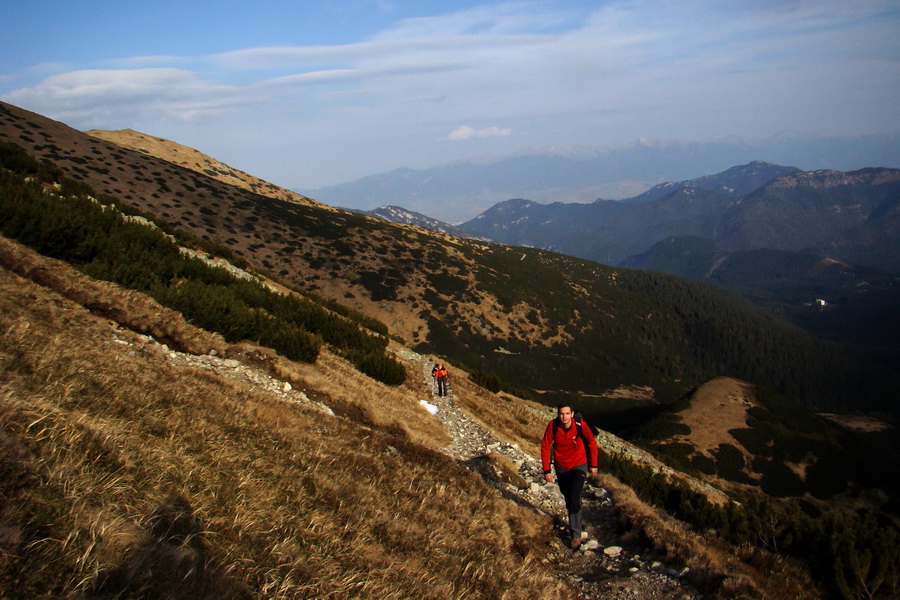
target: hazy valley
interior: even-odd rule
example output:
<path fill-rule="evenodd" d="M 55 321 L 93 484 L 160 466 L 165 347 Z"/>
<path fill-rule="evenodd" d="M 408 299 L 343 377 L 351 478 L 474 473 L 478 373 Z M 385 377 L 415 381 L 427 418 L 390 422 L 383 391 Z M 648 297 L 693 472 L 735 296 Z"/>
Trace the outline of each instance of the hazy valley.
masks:
<path fill-rule="evenodd" d="M 424 169 L 398 169 L 323 188 L 301 190 L 307 194 L 331 205 L 367 210 L 386 205 L 397 205 L 447 223 L 458 224 L 473 219 L 497 203 L 514 198 L 524 198 L 540 203 L 590 203 L 599 199 L 618 200 L 631 198 L 660 185 L 718 172 L 759 159 L 778 164 L 792 165 L 803 170 L 834 169 L 847 170 L 898 165 L 898 139 L 895 135 L 836 137 L 810 136 L 795 132 L 784 132 L 768 139 L 748 140 L 733 137 L 691 142 L 644 139 L 616 148 L 576 147 L 555 147 L 530 151 L 511 156 L 489 156 L 454 162 Z"/>

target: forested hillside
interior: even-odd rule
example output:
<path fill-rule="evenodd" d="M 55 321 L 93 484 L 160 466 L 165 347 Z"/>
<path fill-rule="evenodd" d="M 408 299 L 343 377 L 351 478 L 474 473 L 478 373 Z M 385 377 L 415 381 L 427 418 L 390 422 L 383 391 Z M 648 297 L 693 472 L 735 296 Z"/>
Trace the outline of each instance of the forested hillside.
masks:
<path fill-rule="evenodd" d="M 536 398 L 551 404 L 559 397 L 575 397 L 589 409 L 608 408 L 622 386 L 650 387 L 656 401 L 672 401 L 692 386 L 715 375 L 731 375 L 774 387 L 800 402 L 832 410 L 866 407 L 892 411 L 896 373 L 875 370 L 727 295 L 706 286 L 669 277 L 613 268 L 544 251 L 512 248 L 434 234 L 307 202 L 285 202 L 229 186 L 207 176 L 85 135 L 41 117 L 5 105 L 0 113 L 0 134 L 39 160 L 51 160 L 62 172 L 92 188 L 95 196 L 103 194 L 212 243 L 293 287 L 335 301 L 385 323 L 389 332 L 424 352 L 439 352 L 472 369 L 494 373 L 510 387 L 527 390 Z"/>
<path fill-rule="evenodd" d="M 889 368 L 900 363 L 900 323 L 894 316 L 900 304 L 900 282 L 893 273 L 846 263 L 811 254 L 771 249 L 763 249 L 728 252 L 712 241 L 694 237 L 671 237 L 659 243 L 647 252 L 628 261 L 628 267 L 659 271 L 715 284 L 731 290 L 774 314 L 778 314 L 820 338 L 841 344 L 855 355 L 867 357 Z"/>

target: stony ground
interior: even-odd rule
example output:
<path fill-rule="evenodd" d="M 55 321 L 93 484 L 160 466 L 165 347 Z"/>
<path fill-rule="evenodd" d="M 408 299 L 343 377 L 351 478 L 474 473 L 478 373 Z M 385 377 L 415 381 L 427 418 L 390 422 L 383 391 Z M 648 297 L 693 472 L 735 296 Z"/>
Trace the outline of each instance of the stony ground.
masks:
<path fill-rule="evenodd" d="M 461 464 L 479 473 L 488 484 L 508 499 L 529 507 L 539 514 L 549 515 L 556 520 L 558 536 L 551 544 L 544 560 L 553 566 L 584 600 L 701 600 L 702 596 L 681 581 L 685 574 L 654 560 L 640 549 L 624 548 L 620 545 L 614 498 L 605 490 L 587 483 L 583 498 L 584 518 L 587 537 L 578 551 L 570 549 L 565 530 L 563 498 L 556 485 L 545 483 L 539 458 L 529 455 L 516 446 L 502 442 L 475 422 L 456 406 L 452 385 L 448 397 L 435 396 L 430 371 L 432 363 L 423 357 L 421 361 L 424 403 L 445 426 L 453 441 L 441 450 Z M 172 362 L 213 370 L 223 376 L 251 381 L 256 386 L 290 401 L 310 404 L 325 412 L 332 413 L 329 408 L 308 398 L 304 393 L 259 371 L 235 361 L 208 355 L 196 356 L 173 351 L 142 335 L 145 344 L 165 353 Z M 505 455 L 516 467 L 525 484 L 513 485 L 486 457 L 491 453 Z M 127 344 L 126 339 L 118 338 L 119 343 Z"/>
<path fill-rule="evenodd" d="M 533 508 L 536 512 L 553 516 L 557 522 L 558 537 L 550 547 L 546 558 L 584 599 L 699 600 L 701 595 L 683 584 L 681 579 L 685 574 L 619 545 L 618 520 L 614 515 L 615 501 L 606 490 L 587 484 L 583 499 L 584 520 L 588 536 L 578 551 L 570 550 L 565 532 L 565 508 L 562 495 L 556 485 L 546 483 L 539 458 L 528 455 L 516 446 L 501 442 L 477 424 L 455 405 L 452 381 L 448 396 L 439 397 L 434 394 L 431 378 L 431 361 L 422 360 L 423 386 L 431 396 L 427 402 L 437 409 L 435 413 L 454 440 L 442 450 L 462 464 L 479 472 L 488 484 L 510 499 Z M 525 487 L 506 482 L 501 472 L 495 469 L 485 457 L 491 453 L 501 454 L 512 460 L 525 482 Z"/>

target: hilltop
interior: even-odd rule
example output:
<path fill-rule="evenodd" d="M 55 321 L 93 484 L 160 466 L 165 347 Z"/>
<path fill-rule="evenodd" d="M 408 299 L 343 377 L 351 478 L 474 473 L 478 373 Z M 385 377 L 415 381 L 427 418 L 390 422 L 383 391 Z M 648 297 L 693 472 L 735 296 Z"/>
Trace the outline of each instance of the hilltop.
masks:
<path fill-rule="evenodd" d="M 321 205 L 302 195 L 272 184 L 252 175 L 234 168 L 197 150 L 163 138 L 149 136 L 131 129 L 113 131 L 105 130 L 91 130 L 86 132 L 89 136 L 110 142 L 119 146 L 143 153 L 209 176 L 219 181 L 251 192 L 263 194 L 274 198 L 291 202 Z"/>

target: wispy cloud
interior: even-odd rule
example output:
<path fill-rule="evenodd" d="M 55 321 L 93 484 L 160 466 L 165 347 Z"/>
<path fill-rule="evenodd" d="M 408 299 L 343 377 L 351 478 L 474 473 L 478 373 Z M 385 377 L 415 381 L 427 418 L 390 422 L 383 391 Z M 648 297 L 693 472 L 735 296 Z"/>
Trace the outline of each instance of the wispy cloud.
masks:
<path fill-rule="evenodd" d="M 512 135 L 512 129 L 493 126 L 480 129 L 476 129 L 470 126 L 466 125 L 453 130 L 447 137 L 448 140 L 466 140 L 474 138 L 504 137 Z"/>
<path fill-rule="evenodd" d="M 203 81 L 192 71 L 168 68 L 146 68 L 148 69 L 82 70 L 51 76 L 35 87 L 16 90 L 5 96 L 10 102 L 42 110 L 65 119 L 74 119 L 83 126 L 102 125 L 103 119 L 110 119 L 114 122 L 130 119 L 169 119 L 187 121 L 210 118 L 254 101 L 237 88 Z"/>
<path fill-rule="evenodd" d="M 530 144 L 611 144 L 646 137 L 678 139 L 723 135 L 766 136 L 788 128 L 829 133 L 871 133 L 900 123 L 897 105 L 900 71 L 896 34 L 900 13 L 895 0 L 754 0 L 747 2 L 636 0 L 611 0 L 604 2 L 500 2 L 433 16 L 402 19 L 375 33 L 347 43 L 259 45 L 194 55 L 128 56 L 95 65 L 111 67 L 56 72 L 3 95 L 3 99 L 80 126 L 124 126 L 136 120 L 165 127 L 198 120 L 229 129 L 219 139 L 240 140 L 233 130 L 242 127 L 288 146 L 294 138 L 319 145 L 321 156 L 343 156 L 351 146 L 358 154 L 352 162 L 335 159 L 327 168 L 379 169 L 387 147 L 406 153 L 392 158 L 395 167 L 417 161 L 451 159 L 465 144 L 435 144 L 436 140 L 477 141 L 483 151 L 506 151 L 527 134 Z M 309 158 L 293 170 L 324 171 Z"/>
<path fill-rule="evenodd" d="M 638 3 L 609 2 L 582 20 L 556 5 L 517 2 L 493 4 L 438 16 L 404 19 L 369 40 L 349 44 L 244 48 L 200 57 L 146 56 L 118 59 L 116 64 L 130 68 L 76 71 L 50 77 L 31 88 L 18 89 L 5 97 L 11 101 L 27 100 L 31 106 L 75 105 L 80 97 L 86 112 L 89 106 L 151 104 L 192 97 L 198 105 L 221 106 L 278 100 L 268 95 L 255 95 L 252 90 L 262 85 L 284 89 L 350 83 L 363 87 L 353 101 L 357 107 L 367 94 L 371 105 L 383 104 L 388 93 L 400 98 L 443 96 L 446 119 L 468 119 L 480 112 L 487 118 L 579 113 L 646 105 L 645 97 L 652 95 L 667 97 L 669 103 L 715 104 L 717 97 L 733 99 L 728 89 L 737 74 L 798 71 L 797 85 L 805 79 L 801 71 L 820 61 L 816 54 L 847 46 L 838 42 L 850 35 L 858 41 L 879 23 L 873 22 L 878 6 L 887 11 L 888 2 L 848 3 L 799 1 L 715 6 L 703 1 L 676 4 L 646 0 Z M 181 120 L 183 110 L 163 111 L 160 115 Z M 179 63 L 180 69 L 161 67 Z"/>

